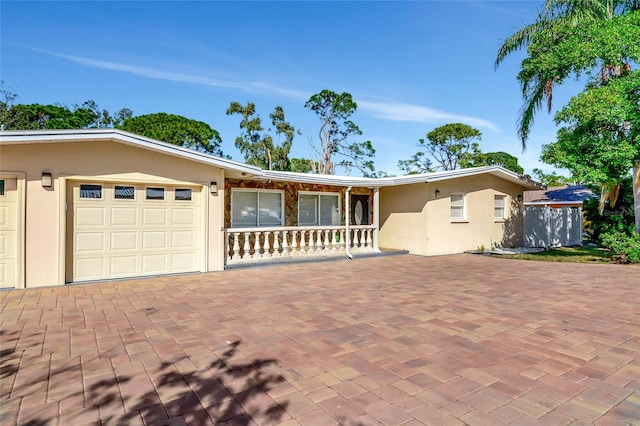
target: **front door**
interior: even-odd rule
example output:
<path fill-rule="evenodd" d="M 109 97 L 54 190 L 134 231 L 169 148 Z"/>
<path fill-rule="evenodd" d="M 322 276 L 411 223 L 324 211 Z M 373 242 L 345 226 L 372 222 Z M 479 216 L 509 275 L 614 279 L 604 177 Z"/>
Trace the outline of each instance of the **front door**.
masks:
<path fill-rule="evenodd" d="M 351 195 L 350 205 L 350 209 L 351 225 L 370 225 L 369 204 L 369 195 Z"/>

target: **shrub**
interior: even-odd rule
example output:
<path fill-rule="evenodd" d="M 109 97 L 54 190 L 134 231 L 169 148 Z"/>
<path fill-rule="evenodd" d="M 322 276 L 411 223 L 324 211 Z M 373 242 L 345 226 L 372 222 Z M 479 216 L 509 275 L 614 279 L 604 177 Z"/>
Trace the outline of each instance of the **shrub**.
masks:
<path fill-rule="evenodd" d="M 609 232 L 611 233 L 602 234 L 601 237 L 602 245 L 614 252 L 618 259 L 623 263 L 640 263 L 640 234 L 635 233 L 631 235 L 629 235 L 623 232 Z"/>

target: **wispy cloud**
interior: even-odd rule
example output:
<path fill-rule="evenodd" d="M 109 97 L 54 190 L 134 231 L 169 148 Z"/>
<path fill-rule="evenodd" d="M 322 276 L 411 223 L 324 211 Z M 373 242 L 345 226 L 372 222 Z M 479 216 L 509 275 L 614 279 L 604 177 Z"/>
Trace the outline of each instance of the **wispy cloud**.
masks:
<path fill-rule="evenodd" d="M 65 54 L 37 49 L 33 49 L 45 54 L 63 59 L 84 66 L 122 72 L 143 77 L 170 81 L 197 84 L 210 87 L 241 90 L 252 93 L 271 94 L 296 100 L 306 101 L 311 94 L 307 92 L 283 87 L 266 82 L 258 81 L 237 81 L 220 79 L 206 76 L 175 72 L 117 62 L 100 60 L 91 58 Z M 491 122 L 483 119 L 453 114 L 424 106 L 406 104 L 397 102 L 378 102 L 357 100 L 360 109 L 379 119 L 394 121 L 423 122 L 456 121 L 479 127 L 487 128 L 499 133 L 498 127 Z"/>
<path fill-rule="evenodd" d="M 395 102 L 374 102 L 358 100 L 358 107 L 363 110 L 367 111 L 372 115 L 377 118 L 394 121 L 421 122 L 456 121 L 479 127 L 486 128 L 499 133 L 498 127 L 490 121 L 479 118 L 459 115 L 439 110 L 424 106 L 407 104 Z"/>
<path fill-rule="evenodd" d="M 149 78 L 178 82 L 183 82 L 197 84 L 212 87 L 228 89 L 236 89 L 254 93 L 269 93 L 294 99 L 307 99 L 309 95 L 305 92 L 290 89 L 264 82 L 256 81 L 247 82 L 226 80 L 183 73 L 160 70 L 152 68 L 101 60 L 46 51 L 39 50 L 40 52 L 88 67 L 118 71 Z"/>

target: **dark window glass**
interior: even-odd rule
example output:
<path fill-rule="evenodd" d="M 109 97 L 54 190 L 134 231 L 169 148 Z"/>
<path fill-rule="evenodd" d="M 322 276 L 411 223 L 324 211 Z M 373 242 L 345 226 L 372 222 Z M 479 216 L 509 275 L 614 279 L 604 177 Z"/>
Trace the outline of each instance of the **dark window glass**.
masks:
<path fill-rule="evenodd" d="M 5 180 L 1 179 L 0 180 L 0 196 L 5 195 Z"/>
<path fill-rule="evenodd" d="M 115 199 L 129 199 L 133 200 L 135 196 L 135 188 L 132 186 L 115 186 L 114 193 Z"/>
<path fill-rule="evenodd" d="M 165 189 L 163 188 L 147 188 L 146 191 L 146 199 L 149 200 L 164 200 L 164 195 Z"/>
<path fill-rule="evenodd" d="M 184 201 L 188 201 L 192 200 L 192 190 L 190 189 L 186 189 L 176 188 L 175 191 L 175 200 Z"/>
<path fill-rule="evenodd" d="M 102 185 L 84 184 L 80 184 L 80 198 L 85 198 L 98 199 L 102 198 Z"/>

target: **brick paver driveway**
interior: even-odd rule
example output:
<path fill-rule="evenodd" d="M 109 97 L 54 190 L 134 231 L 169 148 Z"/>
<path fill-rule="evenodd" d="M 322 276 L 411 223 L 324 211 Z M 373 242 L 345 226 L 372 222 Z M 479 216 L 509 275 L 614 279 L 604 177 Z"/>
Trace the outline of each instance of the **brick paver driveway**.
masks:
<path fill-rule="evenodd" d="M 355 260 L 246 269 L 205 274 L 2 293 L 0 423 L 37 425 L 126 424 L 281 424 L 285 425 L 458 424 L 640 424 L 640 268 L 631 266 L 557 264 L 508 260 L 466 255 L 427 258 L 405 255 Z"/>

